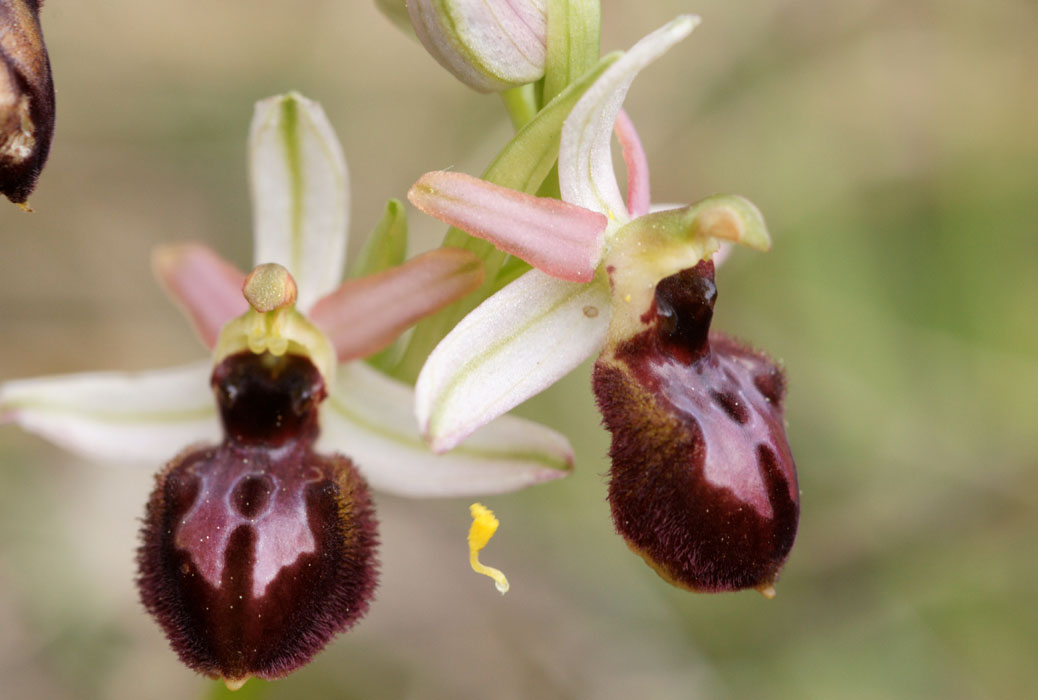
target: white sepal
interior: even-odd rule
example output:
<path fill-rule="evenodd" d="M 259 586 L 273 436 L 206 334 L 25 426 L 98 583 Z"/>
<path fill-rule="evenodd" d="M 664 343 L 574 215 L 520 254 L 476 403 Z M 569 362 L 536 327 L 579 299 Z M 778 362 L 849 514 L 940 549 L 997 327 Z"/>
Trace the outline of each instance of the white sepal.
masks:
<path fill-rule="evenodd" d="M 607 215 L 610 220 L 610 233 L 628 220 L 627 210 L 616 180 L 611 149 L 611 138 L 618 114 L 631 84 L 636 75 L 690 33 L 700 20 L 697 16 L 683 15 L 642 39 L 605 71 L 583 96 L 566 119 L 562 130 L 559 160 L 559 181 L 563 200 Z"/>
<path fill-rule="evenodd" d="M 152 469 L 158 468 L 190 445 L 201 442 L 216 443 L 222 438 L 215 402 L 209 382 L 212 365 L 207 361 L 181 367 L 137 373 L 109 372 L 76 374 L 9 381 L 0 386 L 0 422 L 11 421 L 73 452 L 99 461 L 147 463 Z"/>
<path fill-rule="evenodd" d="M 555 279 L 538 270 L 531 270 L 492 296 L 463 319 L 431 353 L 416 382 L 416 413 L 423 434 L 436 452 L 448 451 L 476 430 L 557 381 L 603 345 L 611 311 L 608 285 L 601 277 L 586 285 Z"/>
<path fill-rule="evenodd" d="M 564 476 L 572 469 L 573 453 L 565 437 L 541 425 L 513 417 L 504 417 L 480 430 L 450 454 L 433 454 L 422 440 L 413 413 L 414 394 L 411 387 L 388 377 L 361 362 L 340 365 L 334 390 L 322 406 L 319 451 L 343 453 L 352 459 L 375 490 L 411 497 L 466 496 L 507 492 Z"/>
<path fill-rule="evenodd" d="M 349 206 L 347 168 L 340 144 L 320 105 L 295 93 L 260 100 L 256 105 L 249 140 L 249 168 L 254 220 L 255 264 L 280 263 L 292 273 L 298 288 L 298 306 L 304 313 L 322 296 L 336 288 L 342 279 L 346 250 Z"/>

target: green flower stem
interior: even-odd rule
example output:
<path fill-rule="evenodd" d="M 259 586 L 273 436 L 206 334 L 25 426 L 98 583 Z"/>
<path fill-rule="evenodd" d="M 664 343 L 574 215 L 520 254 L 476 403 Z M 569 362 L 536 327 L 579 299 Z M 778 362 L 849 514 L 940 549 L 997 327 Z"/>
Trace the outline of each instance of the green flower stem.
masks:
<path fill-rule="evenodd" d="M 622 52 L 616 52 L 602 58 L 592 69 L 558 95 L 516 134 L 485 171 L 482 178 L 492 183 L 532 194 L 537 192 L 551 171 L 558 157 L 562 125 L 577 101 L 602 73 L 619 58 Z M 417 325 L 401 360 L 392 374 L 403 381 L 414 383 L 422 366 L 432 349 L 462 318 L 496 290 L 498 273 L 509 257 L 488 242 L 474 238 L 453 226 L 446 234 L 443 245 L 468 249 L 483 260 L 485 271 L 484 284 L 475 292 L 422 321 Z"/>
<path fill-rule="evenodd" d="M 545 102 L 549 101 L 593 67 L 598 60 L 600 52 L 601 11 L 599 0 L 549 0 L 547 8 L 547 51 L 543 98 Z"/>
<path fill-rule="evenodd" d="M 514 127 L 518 131 L 536 116 L 538 109 L 538 105 L 534 85 L 527 84 L 505 90 L 500 93 L 506 109 Z"/>

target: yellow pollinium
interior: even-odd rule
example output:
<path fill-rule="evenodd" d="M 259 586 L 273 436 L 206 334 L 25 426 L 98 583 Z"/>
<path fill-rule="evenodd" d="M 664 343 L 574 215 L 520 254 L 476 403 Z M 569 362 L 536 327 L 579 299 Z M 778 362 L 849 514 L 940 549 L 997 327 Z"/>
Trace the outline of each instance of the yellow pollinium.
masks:
<path fill-rule="evenodd" d="M 486 566 L 479 562 L 479 553 L 487 544 L 496 532 L 499 526 L 499 522 L 492 511 L 479 503 L 475 503 L 470 506 L 470 511 L 473 521 L 468 534 L 470 565 L 475 572 L 492 578 L 498 591 L 503 594 L 507 593 L 509 589 L 509 583 L 503 572 L 495 568 Z"/>

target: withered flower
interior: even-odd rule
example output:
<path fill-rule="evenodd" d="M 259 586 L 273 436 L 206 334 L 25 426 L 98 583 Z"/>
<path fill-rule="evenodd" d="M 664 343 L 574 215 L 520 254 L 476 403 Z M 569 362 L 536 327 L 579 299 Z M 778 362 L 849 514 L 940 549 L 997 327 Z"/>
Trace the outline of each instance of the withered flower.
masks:
<path fill-rule="evenodd" d="M 43 0 L 0 0 L 0 118 L 0 190 L 9 200 L 26 208 L 26 200 L 34 188 L 49 154 L 55 121 L 55 96 L 49 60 L 39 20 L 39 12 Z"/>
<path fill-rule="evenodd" d="M 635 75 L 693 30 L 698 18 L 681 17 L 640 41 L 601 75 L 575 106 L 562 127 L 558 166 L 561 200 L 531 196 L 455 172 L 426 173 L 408 195 L 420 209 L 498 246 L 537 268 L 520 276 L 465 317 L 431 354 L 416 384 L 416 409 L 423 432 L 435 450 L 448 450 L 471 431 L 550 385 L 600 348 L 593 384 L 600 409 L 613 436 L 609 497 L 618 533 L 668 581 L 699 592 L 756 588 L 768 595 L 794 540 L 800 506 L 795 471 L 782 420 L 783 376 L 769 359 L 709 330 L 715 296 L 713 261 L 721 240 L 763 250 L 771 245 L 760 211 L 742 197 L 716 195 L 691 206 L 650 213 L 647 164 L 637 134 L 620 106 Z M 614 128 L 628 168 L 628 196 L 625 204 L 614 173 L 610 139 Z"/>

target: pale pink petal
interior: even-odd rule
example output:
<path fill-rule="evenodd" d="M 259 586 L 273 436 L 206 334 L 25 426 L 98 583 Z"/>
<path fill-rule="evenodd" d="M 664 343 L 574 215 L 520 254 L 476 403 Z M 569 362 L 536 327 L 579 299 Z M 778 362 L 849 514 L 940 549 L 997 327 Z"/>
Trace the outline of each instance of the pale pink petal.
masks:
<path fill-rule="evenodd" d="M 414 394 L 410 386 L 385 376 L 363 363 L 356 362 L 340 366 L 332 393 L 322 406 L 319 450 L 348 454 L 374 489 L 409 497 L 464 496 L 507 492 L 566 476 L 573 467 L 573 451 L 565 437 L 543 426 L 507 415 L 480 430 L 449 455 L 434 455 L 423 441 L 413 414 Z"/>
<path fill-rule="evenodd" d="M 475 236 L 489 241 L 502 250 L 518 257 L 552 276 L 571 281 L 586 282 L 591 280 L 601 255 L 604 231 L 607 223 L 605 216 L 552 198 L 540 198 L 507 188 L 458 172 L 437 171 L 424 174 L 408 192 L 409 201 L 422 211 Z"/>
<path fill-rule="evenodd" d="M 635 76 L 691 32 L 698 23 L 698 17 L 683 15 L 641 40 L 607 69 L 582 97 L 565 121 L 561 137 L 559 161 L 559 175 L 562 198 L 566 201 L 605 214 L 610 218 L 610 234 L 629 219 L 616 181 L 611 152 L 611 136 L 624 99 Z"/>
<path fill-rule="evenodd" d="M 349 206 L 347 168 L 340 144 L 320 105 L 295 93 L 260 100 L 256 105 L 249 138 L 249 169 L 254 221 L 255 264 L 278 263 L 291 271 L 298 288 L 298 306 L 305 313 L 317 299 L 336 288 L 342 279 L 345 260 Z"/>
<path fill-rule="evenodd" d="M 629 215 L 634 218 L 648 213 L 650 206 L 650 189 L 649 172 L 647 159 L 639 137 L 632 121 L 625 111 L 621 109 L 618 114 L 615 122 L 614 131 L 621 146 L 623 155 L 627 170 L 627 207 Z"/>
<path fill-rule="evenodd" d="M 407 328 L 425 316 L 431 314 L 479 287 L 483 280 L 483 268 L 480 259 L 469 251 L 455 248 L 440 248 L 421 255 L 406 263 L 378 274 L 346 281 L 335 291 L 319 300 L 312 309 L 310 317 L 325 333 L 335 348 L 340 362 L 367 356 L 387 346 Z"/>
<path fill-rule="evenodd" d="M 75 453 L 103 462 L 141 462 L 155 470 L 190 445 L 201 442 L 218 442 L 221 433 L 210 382 L 211 365 L 208 361 L 182 367 L 139 373 L 89 373 L 16 380 L 0 384 L 0 422 L 10 421 Z"/>
<path fill-rule="evenodd" d="M 435 451 L 442 452 L 451 449 L 476 430 L 557 381 L 603 345 L 612 307 L 607 283 L 600 279 L 581 285 L 552 278 L 538 270 L 531 270 L 482 303 L 453 329 L 431 353 L 416 383 L 416 412 L 421 430 Z"/>
<path fill-rule="evenodd" d="M 203 343 L 210 349 L 214 346 L 221 329 L 227 321 L 245 312 L 249 307 L 241 291 L 245 274 L 223 259 L 213 250 L 202 244 L 190 243 L 179 245 L 158 246 L 153 252 L 152 263 L 154 273 L 167 293 L 188 317 Z"/>

